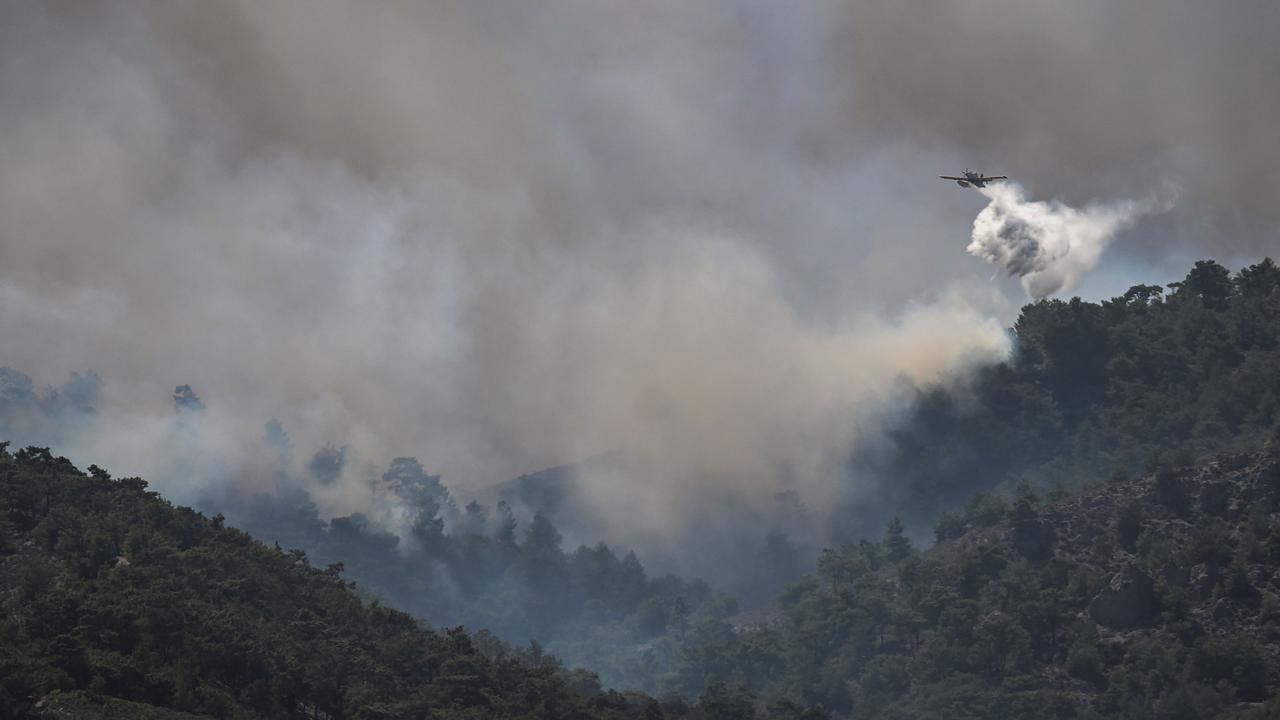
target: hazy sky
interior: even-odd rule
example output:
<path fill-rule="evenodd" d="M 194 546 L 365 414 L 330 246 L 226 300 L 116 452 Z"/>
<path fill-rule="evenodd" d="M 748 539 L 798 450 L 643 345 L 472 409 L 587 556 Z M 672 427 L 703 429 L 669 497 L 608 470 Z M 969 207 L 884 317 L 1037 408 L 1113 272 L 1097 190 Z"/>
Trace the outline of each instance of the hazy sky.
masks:
<path fill-rule="evenodd" d="M 225 472 L 253 482 L 237 459 L 278 416 L 304 456 L 325 442 L 348 443 L 363 462 L 414 454 L 451 484 L 475 487 L 617 447 L 655 458 L 655 471 L 600 494 L 603 510 L 650 497 L 634 532 L 650 532 L 669 509 L 730 491 L 768 498 L 784 476 L 814 502 L 830 491 L 830 463 L 874 418 L 895 378 L 935 379 L 1006 352 L 1002 331 L 1026 297 L 1020 285 L 964 251 L 986 198 L 935 178 L 968 166 L 1015 176 L 1031 198 L 1080 206 L 1139 200 L 1176 186 L 1174 208 L 1121 228 L 1080 290 L 1094 296 L 1176 277 L 1194 257 L 1250 261 L 1278 247 L 1280 6 L 1272 2 L 962 0 L 893 2 L 298 2 L 139 2 L 5 3 L 0 15 L 0 362 L 56 384 L 70 371 L 93 367 L 106 380 L 105 425 L 70 449 L 79 460 L 152 475 L 156 485 L 180 495 L 192 481 L 156 459 L 159 446 L 172 447 L 169 392 L 191 382 L 210 408 L 198 447 Z M 334 494 L 334 511 L 359 506 L 355 495 Z"/>

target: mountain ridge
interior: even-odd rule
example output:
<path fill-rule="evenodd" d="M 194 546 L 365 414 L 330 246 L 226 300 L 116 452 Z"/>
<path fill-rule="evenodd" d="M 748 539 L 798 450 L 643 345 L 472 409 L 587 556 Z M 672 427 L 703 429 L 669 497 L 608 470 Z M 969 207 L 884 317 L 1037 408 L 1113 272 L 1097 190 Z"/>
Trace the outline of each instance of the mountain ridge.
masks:
<path fill-rule="evenodd" d="M 221 514 L 210 518 L 163 500 L 139 478 L 115 478 L 93 465 L 86 474 L 41 447 L 11 452 L 0 442 L 0 609 L 0 716 L 22 718 L 150 713 L 156 717 L 180 717 L 163 709 L 219 718 L 295 717 L 340 718 L 713 718 L 726 700 L 712 687 L 697 704 L 680 700 L 662 703 L 640 694 L 602 690 L 593 673 L 565 670 L 536 644 L 513 652 L 489 634 L 468 635 L 461 627 L 434 632 L 408 614 L 356 597 L 339 564 L 322 569 L 310 567 L 304 552 L 270 547 L 225 524 Z"/>
<path fill-rule="evenodd" d="M 1280 709 L 1280 547 L 1280 437 L 1254 452 L 1224 454 L 1196 466 L 1159 462 L 1143 475 L 1089 484 L 1080 494 L 1044 499 L 1024 488 L 1011 500 L 980 495 L 963 516 L 939 524 L 937 545 L 891 558 L 902 529 L 891 529 L 883 542 L 850 544 L 825 551 L 817 572 L 783 593 L 780 619 L 766 627 L 739 628 L 691 646 L 688 683 L 741 682 L 756 687 L 762 698 L 786 697 L 831 708 L 840 716 L 880 718 L 942 717 L 1073 718 L 1128 717 L 1269 717 Z"/>

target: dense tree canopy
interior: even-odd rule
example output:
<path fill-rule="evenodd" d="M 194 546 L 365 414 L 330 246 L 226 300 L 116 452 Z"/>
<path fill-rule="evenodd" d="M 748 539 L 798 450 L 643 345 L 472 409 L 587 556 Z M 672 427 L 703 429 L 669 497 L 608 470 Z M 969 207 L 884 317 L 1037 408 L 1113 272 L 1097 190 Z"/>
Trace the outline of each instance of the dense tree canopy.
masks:
<path fill-rule="evenodd" d="M 231 523 L 262 540 L 305 551 L 319 567 L 342 563 L 345 576 L 356 581 L 362 593 L 437 624 L 489 631 L 507 642 L 522 645 L 533 639 L 568 664 L 593 668 L 607 686 L 658 692 L 674 688 L 680 642 L 689 627 L 721 619 L 738 611 L 737 602 L 700 581 L 687 581 L 672 575 L 651 578 L 634 552 L 620 552 L 604 543 L 564 549 L 562 535 L 548 517 L 536 513 L 524 528 L 506 503 L 499 503 L 494 512 L 474 500 L 460 511 L 437 475 L 428 474 L 415 458 L 397 458 L 378 480 L 401 499 L 408 531 L 403 539 L 359 514 L 322 520 L 306 492 L 298 488 L 267 494 L 207 501 L 205 507 L 225 513 Z M 778 552 L 796 553 L 781 537 Z M 795 576 L 779 578 L 778 587 Z"/>
<path fill-rule="evenodd" d="M 566 670 L 536 645 L 514 652 L 486 632 L 472 638 L 460 628 L 435 633 L 407 614 L 357 597 L 336 564 L 321 571 L 310 566 L 304 552 L 270 547 L 191 509 L 169 505 L 137 478 L 115 479 L 95 466 L 86 475 L 45 449 L 31 448 L 11 454 L 0 444 L 0 703 L 4 716 L 23 717 L 39 712 L 112 712 L 131 717 L 184 717 L 157 711 L 161 707 L 218 718 L 719 718 L 726 703 L 754 707 L 753 695 L 719 687 L 702 702 L 658 701 L 639 695 L 603 691 L 594 674 Z M 558 552 L 555 529 L 536 523 L 527 544 Z M 603 563 L 628 573 L 602 549 L 575 554 L 573 563 Z M 605 582 L 603 592 L 618 591 L 614 583 Z"/>
<path fill-rule="evenodd" d="M 960 382 L 918 388 L 905 419 L 888 432 L 888 443 L 874 442 L 853 454 L 853 474 L 885 478 L 879 505 L 860 497 L 845 526 L 865 536 L 894 511 L 916 530 L 934 523 L 942 511 L 962 506 L 973 492 L 1000 488 L 1008 490 L 1025 480 L 1040 489 L 1076 487 L 1085 479 L 1141 470 L 1154 455 L 1176 448 L 1195 457 L 1226 449 L 1254 447 L 1280 424 L 1280 267 L 1268 258 L 1233 275 L 1214 261 L 1198 261 L 1185 278 L 1168 286 L 1137 285 L 1121 296 L 1100 302 L 1048 299 L 1025 306 L 1013 328 L 1014 352 L 1009 361 L 985 368 Z"/>
<path fill-rule="evenodd" d="M 688 644 L 682 675 L 688 690 L 740 682 L 770 700 L 825 706 L 844 718 L 1160 718 L 1275 717 L 1280 676 L 1280 442 L 1261 453 L 1228 455 L 1201 467 L 1157 466 L 1148 475 L 1089 485 L 1081 494 L 1049 501 L 1025 491 L 1011 503 L 975 502 L 939 529 L 940 543 L 924 552 L 902 544 L 897 524 L 891 522 L 883 543 L 860 542 L 824 551 L 818 573 L 794 585 L 782 596 L 776 622 L 736 632 L 705 633 Z"/>

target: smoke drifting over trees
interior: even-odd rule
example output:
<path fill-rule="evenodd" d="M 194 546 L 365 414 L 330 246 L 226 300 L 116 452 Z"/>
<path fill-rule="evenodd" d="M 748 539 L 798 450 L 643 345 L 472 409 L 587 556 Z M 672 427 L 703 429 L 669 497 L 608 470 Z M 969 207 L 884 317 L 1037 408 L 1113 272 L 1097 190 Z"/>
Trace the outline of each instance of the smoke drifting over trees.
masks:
<path fill-rule="evenodd" d="M 1093 197 L 1139 197 L 1167 176 L 1187 189 L 1176 213 L 1226 227 L 1226 253 L 1256 254 L 1278 218 L 1268 197 L 1280 160 L 1266 85 L 1280 64 L 1258 2 L 1217 9 L 1185 1 L 1158 15 L 1101 3 L 818 3 L 799 8 L 750 3 L 731 10 L 662 3 L 615 9 L 567 0 L 538 8 L 472 2 L 393 5 L 151 2 L 9 5 L 0 11 L 0 302 L 1 364 L 34 373 L 37 386 L 91 367 L 104 378 L 96 421 L 67 434 L 59 452 L 145 476 L 180 503 L 222 488 L 266 492 L 283 453 L 329 517 L 373 510 L 380 496 L 369 487 L 389 458 L 415 456 L 460 494 L 534 470 L 621 450 L 642 473 L 613 473 L 589 483 L 591 504 L 626 545 L 680 544 L 689 526 L 732 533 L 744 519 L 770 515 L 778 492 L 793 491 L 808 509 L 826 508 L 850 443 L 874 434 L 899 378 L 924 383 L 1006 355 L 1010 304 L 963 249 L 975 196 L 936 187 L 937 169 L 973 163 L 1021 178 L 1034 193 L 1080 206 Z M 1133 229 L 1114 240 L 1117 257 L 1196 246 L 1198 236 L 1159 237 Z M 205 408 L 174 425 L 172 389 L 189 382 Z M 336 453 L 312 474 L 304 466 L 322 446 Z M 261 442 L 262 424 L 277 418 L 276 443 Z M 1154 65 L 1180 68 L 1146 82 Z"/>

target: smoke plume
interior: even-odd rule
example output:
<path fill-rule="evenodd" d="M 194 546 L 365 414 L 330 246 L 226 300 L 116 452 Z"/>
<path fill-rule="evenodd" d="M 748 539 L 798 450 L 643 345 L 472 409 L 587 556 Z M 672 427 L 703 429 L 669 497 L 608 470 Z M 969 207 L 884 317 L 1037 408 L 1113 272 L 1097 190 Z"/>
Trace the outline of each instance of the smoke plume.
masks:
<path fill-rule="evenodd" d="M 899 376 L 923 383 L 1003 355 L 1007 343 L 988 299 L 965 291 L 966 278 L 930 272 L 928 292 L 885 306 L 878 264 L 902 248 L 856 249 L 868 231 L 847 215 L 847 193 L 874 187 L 872 168 L 828 181 L 786 141 L 788 117 L 769 117 L 756 91 L 762 73 L 785 72 L 801 93 L 821 63 L 806 50 L 816 18 L 791 20 L 763 9 L 745 26 L 671 7 L 604 14 L 588 5 L 562 4 L 555 23 L 514 8 L 494 13 L 471 3 L 367 6 L 320 2 L 302 13 L 281 3 L 123 3 L 6 6 L 0 13 L 0 227 L 5 261 L 0 270 L 0 362 L 53 385 L 88 367 L 104 379 L 97 419 L 59 438 L 59 451 L 123 474 L 142 473 L 167 495 L 186 503 L 224 487 L 270 492 L 277 455 L 262 441 L 263 424 L 274 417 L 294 445 L 292 476 L 311 477 L 307 459 L 325 447 L 347 447 L 335 477 L 316 481 L 311 493 L 328 515 L 370 510 L 369 482 L 395 456 L 414 456 L 461 495 L 530 471 L 614 451 L 638 458 L 637 471 L 587 482 L 591 509 L 609 523 L 612 542 L 679 548 L 694 518 L 730 534 L 789 487 L 816 508 L 837 488 L 843 449 Z M 174 420 L 173 389 L 189 384 L 204 408 Z M 829 249 L 847 260 L 817 283 L 801 265 L 829 257 Z"/>
<path fill-rule="evenodd" d="M 966 247 L 969 253 L 998 266 L 1010 276 L 1020 278 L 1024 288 L 1033 299 L 1040 299 L 1052 294 L 1073 289 L 1084 275 L 1097 265 L 1104 251 L 1118 232 L 1130 226 L 1143 214 L 1153 209 L 1153 203 L 1129 201 L 1107 204 L 1095 204 L 1076 209 L 1059 202 L 1029 201 L 1023 187 L 1013 182 L 999 182 L 979 190 L 991 201 L 974 220 L 971 243 Z"/>
<path fill-rule="evenodd" d="M 96 416 L 59 435 L 60 453 L 148 479 L 181 502 L 215 486 L 267 487 L 279 454 L 262 447 L 262 424 L 275 417 L 292 442 L 295 475 L 318 449 L 347 447 L 340 477 L 313 489 L 326 514 L 359 511 L 373 503 L 365 478 L 397 456 L 414 456 L 459 493 L 611 450 L 642 454 L 646 470 L 592 484 L 592 506 L 638 549 L 646 537 L 688 556 L 684 529 L 750 527 L 784 487 L 817 513 L 852 483 L 838 468 L 851 437 L 872 432 L 898 378 L 924 383 L 1003 356 L 1013 304 L 954 243 L 972 216 L 971 198 L 933 179 L 946 169 L 978 163 L 1080 207 L 1084 192 L 1132 198 L 1167 177 L 1188 181 L 1180 212 L 1206 219 L 1166 241 L 1135 226 L 1125 257 L 1160 259 L 1170 246 L 1255 252 L 1276 222 L 1276 97 L 1262 91 L 1279 72 L 1274 3 L 1059 2 L 1011 0 L 701 4 L 680 3 L 309 2 L 126 0 L 121 2 L 3 3 L 0 15 L 0 362 L 55 387 L 88 368 L 103 379 Z M 1079 258 L 1041 232 L 1029 262 L 1047 266 L 1036 293 L 1076 276 Z M 206 410 L 177 427 L 172 392 L 189 383 Z"/>

